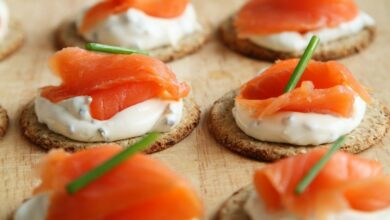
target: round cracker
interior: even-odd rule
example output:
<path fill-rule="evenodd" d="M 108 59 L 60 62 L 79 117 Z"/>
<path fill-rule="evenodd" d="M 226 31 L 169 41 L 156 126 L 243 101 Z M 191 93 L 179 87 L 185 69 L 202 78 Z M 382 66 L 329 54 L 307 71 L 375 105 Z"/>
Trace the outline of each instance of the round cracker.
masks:
<path fill-rule="evenodd" d="M 232 113 L 232 109 L 234 106 L 234 100 L 238 90 L 235 90 L 228 93 L 215 102 L 209 113 L 208 122 L 208 126 L 211 133 L 218 142 L 229 149 L 244 156 L 263 161 L 272 161 L 308 152 L 310 150 L 327 146 L 328 145 L 308 146 L 299 146 L 288 144 L 275 143 L 259 141 L 246 135 L 236 124 L 235 120 Z M 350 133 L 347 140 L 341 149 L 344 151 L 352 153 L 358 153 L 367 149 L 379 143 L 384 137 L 388 131 L 390 126 L 390 112 L 387 107 L 374 100 L 368 107 L 364 118 L 360 126 Z"/>
<path fill-rule="evenodd" d="M 5 135 L 8 128 L 9 122 L 9 118 L 7 114 L 7 111 L 3 108 L 0 105 L 0 138 L 4 137 L 4 135 Z"/>
<path fill-rule="evenodd" d="M 24 41 L 24 32 L 22 28 L 21 24 L 13 19 L 11 19 L 9 23 L 9 27 L 8 32 L 4 38 L 0 42 L 0 60 L 2 60 L 13 53 L 14 52 L 22 46 Z"/>
<path fill-rule="evenodd" d="M 270 61 L 274 61 L 280 59 L 298 58 L 302 56 L 303 52 L 287 52 L 277 51 L 259 46 L 246 39 L 239 39 L 233 22 L 233 18 L 231 17 L 222 24 L 220 28 L 220 37 L 227 46 L 237 52 L 256 59 Z M 337 59 L 351 55 L 360 52 L 370 44 L 374 39 L 376 34 L 376 30 L 375 26 L 370 26 L 365 28 L 358 33 L 319 45 L 314 54 L 312 59 L 324 61 Z"/>
<path fill-rule="evenodd" d="M 111 142 L 83 142 L 72 140 L 59 134 L 53 132 L 45 125 L 39 122 L 35 113 L 34 106 L 34 102 L 30 102 L 23 110 L 20 117 L 20 125 L 23 133 L 30 141 L 47 150 L 58 148 L 60 148 L 71 152 L 83 150 L 89 147 L 93 147 L 110 143 L 115 143 L 121 146 L 126 147 L 133 144 L 141 139 L 143 137 L 137 137 Z M 189 135 L 199 123 L 200 117 L 200 111 L 198 106 L 192 101 L 188 100 L 184 100 L 184 108 L 183 117 L 180 123 L 170 131 L 165 133 L 162 133 L 156 143 L 146 150 L 145 153 L 152 153 L 160 151 L 172 146 L 179 142 Z"/>
<path fill-rule="evenodd" d="M 218 220 L 250 220 L 250 218 L 246 212 L 244 208 L 244 206 L 247 200 L 248 200 L 251 193 L 254 189 L 252 185 L 245 187 L 236 192 L 227 199 L 222 205 L 217 212 L 216 215 L 215 219 Z"/>
<path fill-rule="evenodd" d="M 150 50 L 149 51 L 150 55 L 165 62 L 172 61 L 193 53 L 199 49 L 208 39 L 211 33 L 211 29 L 209 25 L 203 23 L 202 27 L 202 31 L 199 31 L 185 37 L 174 47 L 169 45 Z M 83 48 L 87 42 L 84 38 L 77 33 L 75 22 L 69 20 L 62 23 L 56 31 L 55 34 L 55 40 L 56 46 L 60 49 L 67 47 L 75 46 Z"/>

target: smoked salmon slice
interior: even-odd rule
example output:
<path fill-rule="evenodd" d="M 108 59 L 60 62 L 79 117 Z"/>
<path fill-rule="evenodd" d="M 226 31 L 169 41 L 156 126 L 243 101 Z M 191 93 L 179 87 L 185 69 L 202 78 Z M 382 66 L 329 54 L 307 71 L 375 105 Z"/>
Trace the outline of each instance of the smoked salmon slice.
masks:
<path fill-rule="evenodd" d="M 347 22 L 358 16 L 359 10 L 354 0 L 276 0 L 251 0 L 240 10 L 235 20 L 235 26 L 239 36 L 244 38 L 255 35 L 265 35 L 286 32 L 296 32 L 303 33 L 323 28 L 336 26 L 344 22 Z"/>
<path fill-rule="evenodd" d="M 75 194 L 70 196 L 65 190 L 65 185 L 97 166 L 121 151 L 121 147 L 117 145 L 107 145 L 101 147 L 93 148 L 73 154 L 66 153 L 62 150 L 51 151 L 44 159 L 40 167 L 39 171 L 42 182 L 40 186 L 35 190 L 34 194 L 50 192 L 50 204 L 46 220 L 59 220 L 72 219 L 76 220 L 93 219 L 101 219 L 105 220 L 116 219 L 142 219 L 146 220 L 161 219 L 183 220 L 202 217 L 202 206 L 198 198 L 188 183 L 158 161 L 142 154 L 137 154 Z"/>
<path fill-rule="evenodd" d="M 82 33 L 88 32 L 92 28 L 112 15 L 117 14 L 123 13 L 130 8 L 134 8 L 142 11 L 151 16 L 158 17 L 166 19 L 177 17 L 181 15 L 184 11 L 189 2 L 189 0 L 128 0 L 104 0 L 92 7 L 86 12 L 79 30 Z"/>
<path fill-rule="evenodd" d="M 390 206 L 390 176 L 383 176 L 382 167 L 378 162 L 366 159 L 360 158 L 354 155 L 341 152 L 334 154 L 330 160 L 315 179 L 301 195 L 295 195 L 294 190 L 297 185 L 314 165 L 318 161 L 323 157 L 327 150 L 325 149 L 318 149 L 305 154 L 281 160 L 273 164 L 268 165 L 256 171 L 254 177 L 254 183 L 256 191 L 265 204 L 268 211 L 275 212 L 282 210 L 286 210 L 295 214 L 303 219 L 310 217 L 316 219 L 321 219 L 329 213 L 351 209 L 359 211 L 376 211 Z"/>
<path fill-rule="evenodd" d="M 128 107 L 152 98 L 161 98 L 169 100 L 178 100 L 187 96 L 190 90 L 187 84 L 178 82 L 174 73 L 162 62 L 154 58 L 138 54 L 126 55 L 107 54 L 91 52 L 78 48 L 66 48 L 53 55 L 50 59 L 50 64 L 51 70 L 61 78 L 62 82 L 61 86 L 52 86 L 46 87 L 41 90 L 41 96 L 46 98 L 55 103 L 70 98 L 77 96 L 92 96 L 92 102 L 90 106 L 92 117 L 99 120 L 109 119 L 118 112 Z"/>
<path fill-rule="evenodd" d="M 242 86 L 240 93 L 236 98 L 237 103 L 242 104 L 253 111 L 253 117 L 264 117 L 282 111 L 291 111 L 296 112 L 328 114 L 344 117 L 349 117 L 352 113 L 355 95 L 359 95 L 365 102 L 370 102 L 370 96 L 366 90 L 356 80 L 346 67 L 334 61 L 326 62 L 310 61 L 299 82 L 298 87 L 288 93 L 283 94 L 284 89 L 288 82 L 295 68 L 299 61 L 298 59 L 289 59 L 291 60 L 279 61 L 261 74 Z"/>

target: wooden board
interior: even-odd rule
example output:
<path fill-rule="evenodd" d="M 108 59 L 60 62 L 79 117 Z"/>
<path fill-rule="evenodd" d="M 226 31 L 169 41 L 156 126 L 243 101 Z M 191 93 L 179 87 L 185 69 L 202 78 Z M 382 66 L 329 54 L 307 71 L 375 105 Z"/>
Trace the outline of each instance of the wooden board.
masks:
<path fill-rule="evenodd" d="M 206 214 L 209 218 L 222 202 L 226 198 L 234 191 L 250 182 L 253 169 L 263 164 L 236 155 L 217 144 L 210 136 L 206 128 L 205 119 L 207 111 L 214 101 L 229 90 L 237 87 L 252 77 L 260 69 L 270 64 L 255 61 L 236 54 L 227 49 L 214 37 L 202 50 L 195 54 L 179 61 L 169 64 L 178 75 L 181 80 L 189 81 L 192 86 L 194 99 L 202 106 L 203 116 L 201 124 L 186 140 L 172 148 L 152 156 L 160 159 L 186 177 L 191 181 L 198 191 L 204 203 Z M 61 21 L 82 8 L 85 1 L 71 0 L 54 1 L 50 0 L 8 0 L 13 15 L 23 22 L 24 27 L 28 35 L 27 41 L 23 48 L 11 57 L 0 63 L 0 103 L 9 110 L 11 121 L 10 131 L 0 143 L 0 219 L 5 219 L 22 201 L 30 195 L 33 187 L 37 182 L 32 171 L 33 166 L 44 156 L 45 152 L 25 140 L 19 132 L 18 117 L 22 107 L 35 96 L 39 87 L 59 82 L 48 70 L 47 59 L 54 51 L 52 44 L 52 32 Z M 376 96 L 390 106 L 390 24 L 390 0 L 376 0 L 375 2 L 368 0 L 359 1 L 359 5 L 376 18 L 379 28 L 379 34 L 373 45 L 361 54 L 341 60 L 355 75 L 369 87 Z M 200 16 L 207 18 L 215 27 L 225 18 L 236 10 L 245 1 L 241 0 L 194 0 L 195 5 L 199 12 Z M 390 140 L 388 136 L 381 145 L 361 154 L 365 157 L 381 161 L 385 166 L 386 171 L 390 172 L 390 148 L 386 147 L 390 145 Z"/>

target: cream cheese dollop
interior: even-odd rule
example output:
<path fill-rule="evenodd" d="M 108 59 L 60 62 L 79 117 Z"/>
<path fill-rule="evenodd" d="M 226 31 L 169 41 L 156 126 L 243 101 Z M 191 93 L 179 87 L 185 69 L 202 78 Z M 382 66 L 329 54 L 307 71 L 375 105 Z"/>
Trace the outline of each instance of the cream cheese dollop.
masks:
<path fill-rule="evenodd" d="M 309 43 L 312 36 L 317 35 L 321 40 L 321 44 L 325 44 L 332 41 L 355 34 L 367 27 L 375 25 L 374 19 L 364 12 L 360 12 L 358 16 L 352 20 L 347 22 L 342 23 L 336 27 L 319 29 L 319 30 L 307 32 L 308 33 L 303 34 L 296 32 L 284 32 L 275 34 L 265 35 L 258 35 L 250 36 L 248 39 L 255 44 L 259 46 L 278 51 L 287 52 L 303 52 Z"/>
<path fill-rule="evenodd" d="M 40 123 L 46 124 L 50 130 L 74 140 L 86 142 L 93 142 L 104 141 L 108 142 L 140 136 L 150 132 L 167 132 L 177 125 L 181 120 L 183 112 L 183 104 L 182 100 L 178 101 L 162 100 L 157 98 L 148 100 L 129 107 L 119 112 L 107 120 L 97 120 L 92 118 L 89 105 L 92 101 L 92 98 L 88 96 L 79 96 L 67 99 L 57 103 L 53 103 L 49 100 L 40 96 L 35 99 L 35 112 Z"/>
<path fill-rule="evenodd" d="M 4 39 L 4 38 L 8 32 L 9 20 L 9 13 L 7 5 L 6 5 L 5 1 L 1 0 L 0 1 L 0 40 Z"/>
<path fill-rule="evenodd" d="M 258 119 L 251 117 L 251 111 L 245 107 L 236 102 L 232 111 L 237 125 L 244 133 L 258 140 L 279 143 L 285 143 L 297 145 L 316 145 L 333 142 L 341 136 L 349 133 L 359 125 L 364 117 L 366 109 L 366 104 L 359 96 L 355 96 L 352 116 L 349 118 L 340 117 L 326 114 L 293 112 L 279 112 L 275 114 Z"/>
<path fill-rule="evenodd" d="M 15 212 L 14 216 L 14 220 L 45 220 L 47 215 L 48 210 L 50 201 L 49 200 L 49 194 L 45 193 L 41 194 L 39 194 L 34 196 L 23 203 Z"/>
<path fill-rule="evenodd" d="M 244 206 L 244 209 L 249 216 L 251 220 L 303 220 L 285 210 L 279 212 L 271 213 L 267 211 L 265 206 L 263 202 L 259 197 L 254 190 L 250 195 Z M 325 220 L 390 220 L 390 206 L 389 208 L 373 212 L 364 212 L 351 209 L 344 210 L 339 212 L 330 213 Z M 310 218 L 306 220 L 315 220 L 315 218 Z"/>
<path fill-rule="evenodd" d="M 197 17 L 194 8 L 191 4 L 188 4 L 183 14 L 179 17 L 167 19 L 150 16 L 140 10 L 133 8 L 131 8 L 122 14 L 109 16 L 106 20 L 101 23 L 87 33 L 82 35 L 88 41 L 120 46 L 147 50 L 169 45 L 174 47 L 178 46 L 180 40 L 181 40 L 188 35 L 201 30 L 201 27 L 197 20 Z M 86 12 L 83 12 L 75 24 L 79 27 Z"/>

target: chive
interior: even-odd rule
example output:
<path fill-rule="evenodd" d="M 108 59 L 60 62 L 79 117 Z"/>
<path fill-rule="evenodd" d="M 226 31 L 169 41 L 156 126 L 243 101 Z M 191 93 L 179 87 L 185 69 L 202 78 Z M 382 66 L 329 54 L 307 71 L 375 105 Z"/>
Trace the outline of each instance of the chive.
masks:
<path fill-rule="evenodd" d="M 107 45 L 103 44 L 95 43 L 88 43 L 84 45 L 87 50 L 94 51 L 107 53 L 118 54 L 134 54 L 134 53 L 138 54 L 149 55 L 149 53 L 148 51 L 133 49 L 126 48 L 114 46 Z"/>
<path fill-rule="evenodd" d="M 67 192 L 71 195 L 74 194 L 91 183 L 119 165 L 131 156 L 132 156 L 138 152 L 146 149 L 152 144 L 156 141 L 159 135 L 158 133 L 150 133 L 144 138 L 138 142 L 124 150 L 102 164 L 90 171 L 80 177 L 67 185 L 66 188 Z"/>
<path fill-rule="evenodd" d="M 321 170 L 326 164 L 330 159 L 334 153 L 338 151 L 343 144 L 346 138 L 346 136 L 341 136 L 340 138 L 336 140 L 336 141 L 326 154 L 311 168 L 295 189 L 295 193 L 298 195 L 304 192 L 305 190 L 315 178 Z"/>
<path fill-rule="evenodd" d="M 284 94 L 285 93 L 289 92 L 295 88 L 308 64 L 312 56 L 320 41 L 318 37 L 314 35 L 311 39 L 304 53 L 294 71 L 287 85 L 284 90 Z"/>

